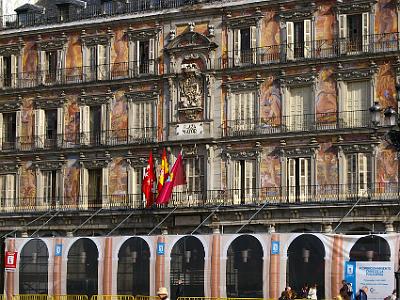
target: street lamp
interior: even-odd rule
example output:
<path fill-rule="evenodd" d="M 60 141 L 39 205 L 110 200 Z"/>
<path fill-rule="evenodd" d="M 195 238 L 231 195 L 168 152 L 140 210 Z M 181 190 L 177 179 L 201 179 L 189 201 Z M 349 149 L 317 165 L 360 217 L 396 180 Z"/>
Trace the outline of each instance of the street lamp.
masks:
<path fill-rule="evenodd" d="M 374 126 L 375 127 L 379 125 L 381 120 L 381 112 L 382 110 L 380 105 L 378 101 L 375 101 L 373 106 L 369 108 L 369 110 L 371 114 L 371 119 L 372 123 Z"/>
<path fill-rule="evenodd" d="M 399 153 L 400 149 L 400 126 L 397 112 L 391 107 L 387 107 L 384 111 L 384 120 L 382 125 L 391 128 L 387 134 L 390 143 Z M 371 121 L 375 128 L 381 123 L 381 114 L 382 110 L 379 102 L 374 102 L 374 105 L 371 107 L 369 109 L 371 116 Z"/>

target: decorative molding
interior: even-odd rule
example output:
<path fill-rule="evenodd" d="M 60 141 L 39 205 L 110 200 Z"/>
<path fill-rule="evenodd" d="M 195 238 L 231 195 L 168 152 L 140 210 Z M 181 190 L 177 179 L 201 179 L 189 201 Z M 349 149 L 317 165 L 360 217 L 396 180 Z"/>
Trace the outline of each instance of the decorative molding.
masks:
<path fill-rule="evenodd" d="M 334 146 L 338 148 L 339 151 L 345 154 L 358 153 L 373 153 L 378 145 L 380 144 L 380 141 L 376 139 L 365 140 L 361 141 L 344 141 L 340 138 L 339 141 L 333 144 Z"/>
<path fill-rule="evenodd" d="M 219 46 L 215 42 L 211 41 L 208 37 L 200 33 L 192 31 L 188 31 L 178 36 L 173 38 L 165 48 L 164 47 L 165 52 L 170 54 L 178 52 L 186 52 L 187 55 L 189 52 L 194 50 L 198 51 L 202 50 L 208 52 L 215 49 Z"/>
<path fill-rule="evenodd" d="M 104 94 L 91 94 L 89 95 L 83 90 L 82 89 L 80 97 L 78 97 L 78 104 L 80 105 L 95 106 L 104 104 L 108 104 L 112 99 L 115 95 L 109 90 Z"/>
<path fill-rule="evenodd" d="M 231 28 L 240 28 L 253 26 L 257 26 L 258 21 L 262 19 L 263 15 L 261 11 L 257 10 L 254 15 L 232 17 L 230 13 L 227 14 L 225 20 L 226 25 Z"/>
<path fill-rule="evenodd" d="M 129 152 L 125 155 L 125 159 L 128 164 L 132 167 L 143 167 L 147 166 L 148 161 L 148 157 L 141 157 L 134 154 L 130 151 L 127 151 Z"/>
<path fill-rule="evenodd" d="M 280 7 L 279 11 L 279 17 L 280 15 L 281 22 L 292 21 L 308 19 L 312 18 L 317 8 L 316 3 L 312 1 L 311 2 L 309 1 L 308 3 L 304 3 L 304 2 L 299 5 L 297 5 L 290 9 L 285 9 L 284 7 Z"/>
<path fill-rule="evenodd" d="M 337 72 L 337 80 L 340 81 L 347 81 L 363 79 L 371 79 L 373 75 L 377 72 L 377 67 L 376 69 L 373 63 L 370 68 L 358 69 L 345 69 L 339 65 Z"/>
<path fill-rule="evenodd" d="M 39 95 L 37 95 L 33 102 L 35 108 L 40 109 L 54 109 L 59 108 L 65 106 L 63 105 L 67 102 L 64 91 L 62 92 L 60 96 L 56 98 L 43 98 Z"/>
<path fill-rule="evenodd" d="M 81 34 L 81 38 L 82 46 L 86 46 L 105 45 L 109 45 L 111 42 L 111 40 L 114 36 L 114 34 L 111 29 L 112 28 L 108 28 L 106 33 L 98 33 L 91 35 L 87 35 L 85 30 L 82 30 Z"/>
<path fill-rule="evenodd" d="M 250 90 L 255 91 L 257 91 L 264 80 L 259 76 L 258 75 L 256 79 L 232 81 L 228 81 L 222 84 L 226 87 L 226 88 L 228 92 L 238 92 Z"/>
<path fill-rule="evenodd" d="M 281 84 L 291 86 L 311 85 L 314 84 L 317 78 L 316 72 L 313 69 L 311 72 L 302 74 L 294 75 L 287 75 L 281 74 L 279 78 Z"/>
<path fill-rule="evenodd" d="M 221 157 L 225 160 L 256 160 L 260 158 L 262 152 L 262 148 L 261 147 L 256 145 L 256 147 L 255 148 L 245 149 L 233 149 L 229 146 L 222 150 Z"/>
<path fill-rule="evenodd" d="M 20 55 L 25 45 L 25 44 L 21 38 L 18 43 L 12 44 L 1 45 L 0 48 L 0 56 L 19 55 Z"/>
<path fill-rule="evenodd" d="M 125 92 L 125 95 L 128 101 L 136 102 L 139 101 L 157 101 L 158 99 L 159 94 L 158 90 L 156 90 L 157 87 L 154 89 L 143 91 L 139 91 L 133 90 L 130 86 L 129 91 Z"/>
<path fill-rule="evenodd" d="M 35 169 L 44 170 L 58 170 L 62 168 L 66 163 L 66 160 L 62 159 L 58 159 L 60 160 L 47 160 L 41 161 L 43 160 L 37 160 L 33 162 L 33 165 Z"/>
<path fill-rule="evenodd" d="M 152 28 L 146 29 L 136 29 L 136 30 L 131 27 L 130 26 L 126 32 L 126 36 L 127 35 L 129 40 L 132 41 L 138 40 L 141 41 L 145 41 L 156 37 L 161 30 L 161 27 Z"/>
<path fill-rule="evenodd" d="M 4 103 L 0 103 L 0 111 L 1 113 L 8 112 L 14 112 L 20 110 L 22 106 L 22 98 L 19 94 L 16 99 L 13 101 L 6 102 Z"/>
<path fill-rule="evenodd" d="M 368 12 L 372 12 L 374 8 L 374 6 L 377 2 L 377 0 L 355 0 L 351 1 L 338 1 L 336 6 L 338 14 L 345 14 L 352 13 L 350 14 Z"/>
<path fill-rule="evenodd" d="M 111 161 L 112 160 L 110 154 L 107 152 L 105 152 L 104 157 L 89 157 L 91 156 L 86 157 L 83 153 L 81 153 L 79 158 L 79 162 L 81 166 L 87 169 L 98 169 L 107 167 L 108 165 Z"/>
<path fill-rule="evenodd" d="M 57 50 L 63 49 L 66 45 L 68 41 L 68 36 L 64 33 L 59 37 L 54 37 L 53 35 L 53 38 L 49 40 L 43 40 L 40 34 L 38 37 L 38 41 L 37 39 L 36 43 L 38 50 L 48 51 Z"/>
<path fill-rule="evenodd" d="M 320 148 L 320 146 L 316 139 L 312 138 L 309 144 L 302 144 L 286 145 L 286 141 L 281 141 L 281 143 L 279 147 L 278 147 L 280 155 L 280 156 L 285 157 L 311 157 L 317 154 L 317 152 Z"/>
<path fill-rule="evenodd" d="M 20 165 L 18 162 L 14 162 L 12 163 L 8 163 L 0 164 L 0 174 L 5 174 L 18 173 Z"/>

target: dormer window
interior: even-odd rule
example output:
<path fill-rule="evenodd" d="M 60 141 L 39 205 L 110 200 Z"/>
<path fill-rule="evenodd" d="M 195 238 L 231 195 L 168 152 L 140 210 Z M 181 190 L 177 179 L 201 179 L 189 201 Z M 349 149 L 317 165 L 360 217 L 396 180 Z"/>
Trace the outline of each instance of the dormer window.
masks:
<path fill-rule="evenodd" d="M 113 1 L 111 0 L 102 0 L 101 3 L 104 15 L 105 14 L 112 14 L 113 10 Z"/>
<path fill-rule="evenodd" d="M 59 13 L 59 19 L 61 22 L 65 22 L 69 21 L 69 11 L 70 5 L 68 4 L 61 4 L 63 5 L 58 5 Z"/>
<path fill-rule="evenodd" d="M 17 14 L 17 22 L 19 27 L 20 27 L 31 25 L 35 23 L 36 17 L 37 16 L 41 15 L 43 12 L 43 8 L 39 6 L 27 3 L 15 9 L 15 11 Z"/>

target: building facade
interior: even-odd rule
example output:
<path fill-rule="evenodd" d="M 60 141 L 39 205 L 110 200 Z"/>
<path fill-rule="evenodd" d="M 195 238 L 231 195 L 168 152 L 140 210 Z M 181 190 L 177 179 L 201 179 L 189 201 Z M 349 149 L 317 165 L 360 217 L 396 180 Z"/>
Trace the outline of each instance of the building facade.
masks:
<path fill-rule="evenodd" d="M 43 0 L 18 4 L 13 15 L 3 13 L 0 34 L 0 229 L 3 238 L 10 236 L 23 237 L 117 235 L 146 235 L 166 231 L 171 234 L 210 233 L 217 229 L 224 233 L 246 232 L 251 233 L 281 232 L 390 233 L 398 229 L 399 167 L 396 146 L 388 133 L 392 129 L 383 119 L 383 111 L 393 114 L 398 110 L 398 85 L 400 81 L 399 4 L 396 0 L 316 1 L 214 1 L 156 0 L 118 1 Z M 176 189 L 168 206 L 145 209 L 141 186 L 144 171 L 150 151 L 158 163 L 165 147 L 171 166 L 181 150 L 184 156 L 187 185 Z M 370 108 L 378 102 L 382 110 L 381 123 L 371 118 Z"/>

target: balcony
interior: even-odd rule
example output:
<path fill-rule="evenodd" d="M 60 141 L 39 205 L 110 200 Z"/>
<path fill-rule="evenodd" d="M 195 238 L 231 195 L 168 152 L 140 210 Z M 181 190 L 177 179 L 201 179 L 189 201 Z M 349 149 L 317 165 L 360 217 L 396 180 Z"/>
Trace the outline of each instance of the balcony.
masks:
<path fill-rule="evenodd" d="M 371 116 L 369 110 L 362 110 L 358 111 L 350 111 L 326 113 L 310 114 L 277 117 L 273 117 L 266 119 L 249 119 L 227 120 L 223 126 L 223 134 L 225 137 L 248 136 L 256 136 L 270 134 L 278 134 L 294 132 L 310 132 L 335 130 L 355 128 L 361 128 L 372 127 Z"/>
<path fill-rule="evenodd" d="M 18 89 L 51 86 L 57 86 L 95 82 L 135 78 L 148 75 L 157 74 L 157 66 L 155 60 L 150 60 L 146 61 L 141 61 L 138 65 L 137 61 L 116 63 L 94 66 L 68 68 L 48 71 L 36 72 L 25 72 L 13 73 L 8 76 L 0 77 L 0 86 L 4 89 Z"/>
<path fill-rule="evenodd" d="M 271 187 L 248 189 L 215 190 L 199 191 L 174 192 L 168 205 L 154 206 L 153 209 L 162 209 L 167 207 L 190 208 L 203 208 L 217 206 L 233 208 L 258 206 L 267 202 L 270 206 L 279 206 L 332 205 L 352 205 L 357 201 L 361 204 L 369 204 L 387 202 L 397 204 L 400 194 L 398 181 L 390 183 L 378 183 L 358 185 L 354 184 L 350 185 L 320 185 L 301 187 Z M 118 195 L 111 195 L 91 197 L 92 196 L 82 197 L 77 195 L 74 199 L 70 197 L 46 198 L 41 199 L 33 198 L 1 199 L 0 213 L 16 213 L 37 212 L 53 210 L 64 211 L 95 210 L 99 209 L 110 210 L 145 209 L 145 201 L 142 194 L 131 194 L 125 193 Z M 14 207 L 8 207 L 3 204 L 17 203 Z"/>
<path fill-rule="evenodd" d="M 50 137 L 46 136 L 26 136 L 18 137 L 15 142 L 2 143 L 2 152 L 48 150 L 87 147 L 104 147 L 122 145 L 129 145 L 153 143 L 157 141 L 157 127 L 146 127 L 144 128 L 138 128 L 92 132 L 88 132 L 75 134 L 71 134 L 55 135 Z"/>
<path fill-rule="evenodd" d="M 135 14 L 143 12 L 156 11 L 160 11 L 166 9 L 172 9 L 195 4 L 213 2 L 209 0 L 136 0 L 131 3 L 114 2 L 103 5 L 86 5 L 86 7 L 74 10 L 67 13 L 56 10 L 47 10 L 43 13 L 34 12 L 24 13 L 19 15 L 15 14 L 1 17 L 1 29 L 15 29 L 29 27 L 35 27 L 54 24 L 59 24 L 78 21 L 122 15 L 125 14 Z"/>
<path fill-rule="evenodd" d="M 317 40 L 303 43 L 285 44 L 280 44 L 237 51 L 226 51 L 219 60 L 219 68 L 224 69 L 238 67 L 247 67 L 252 66 L 277 64 L 306 61 L 328 59 L 367 54 L 375 54 L 393 52 L 399 51 L 400 47 L 399 40 L 399 33 L 387 33 L 383 34 L 377 34 L 366 36 L 360 39 L 340 38 L 329 40 Z"/>

